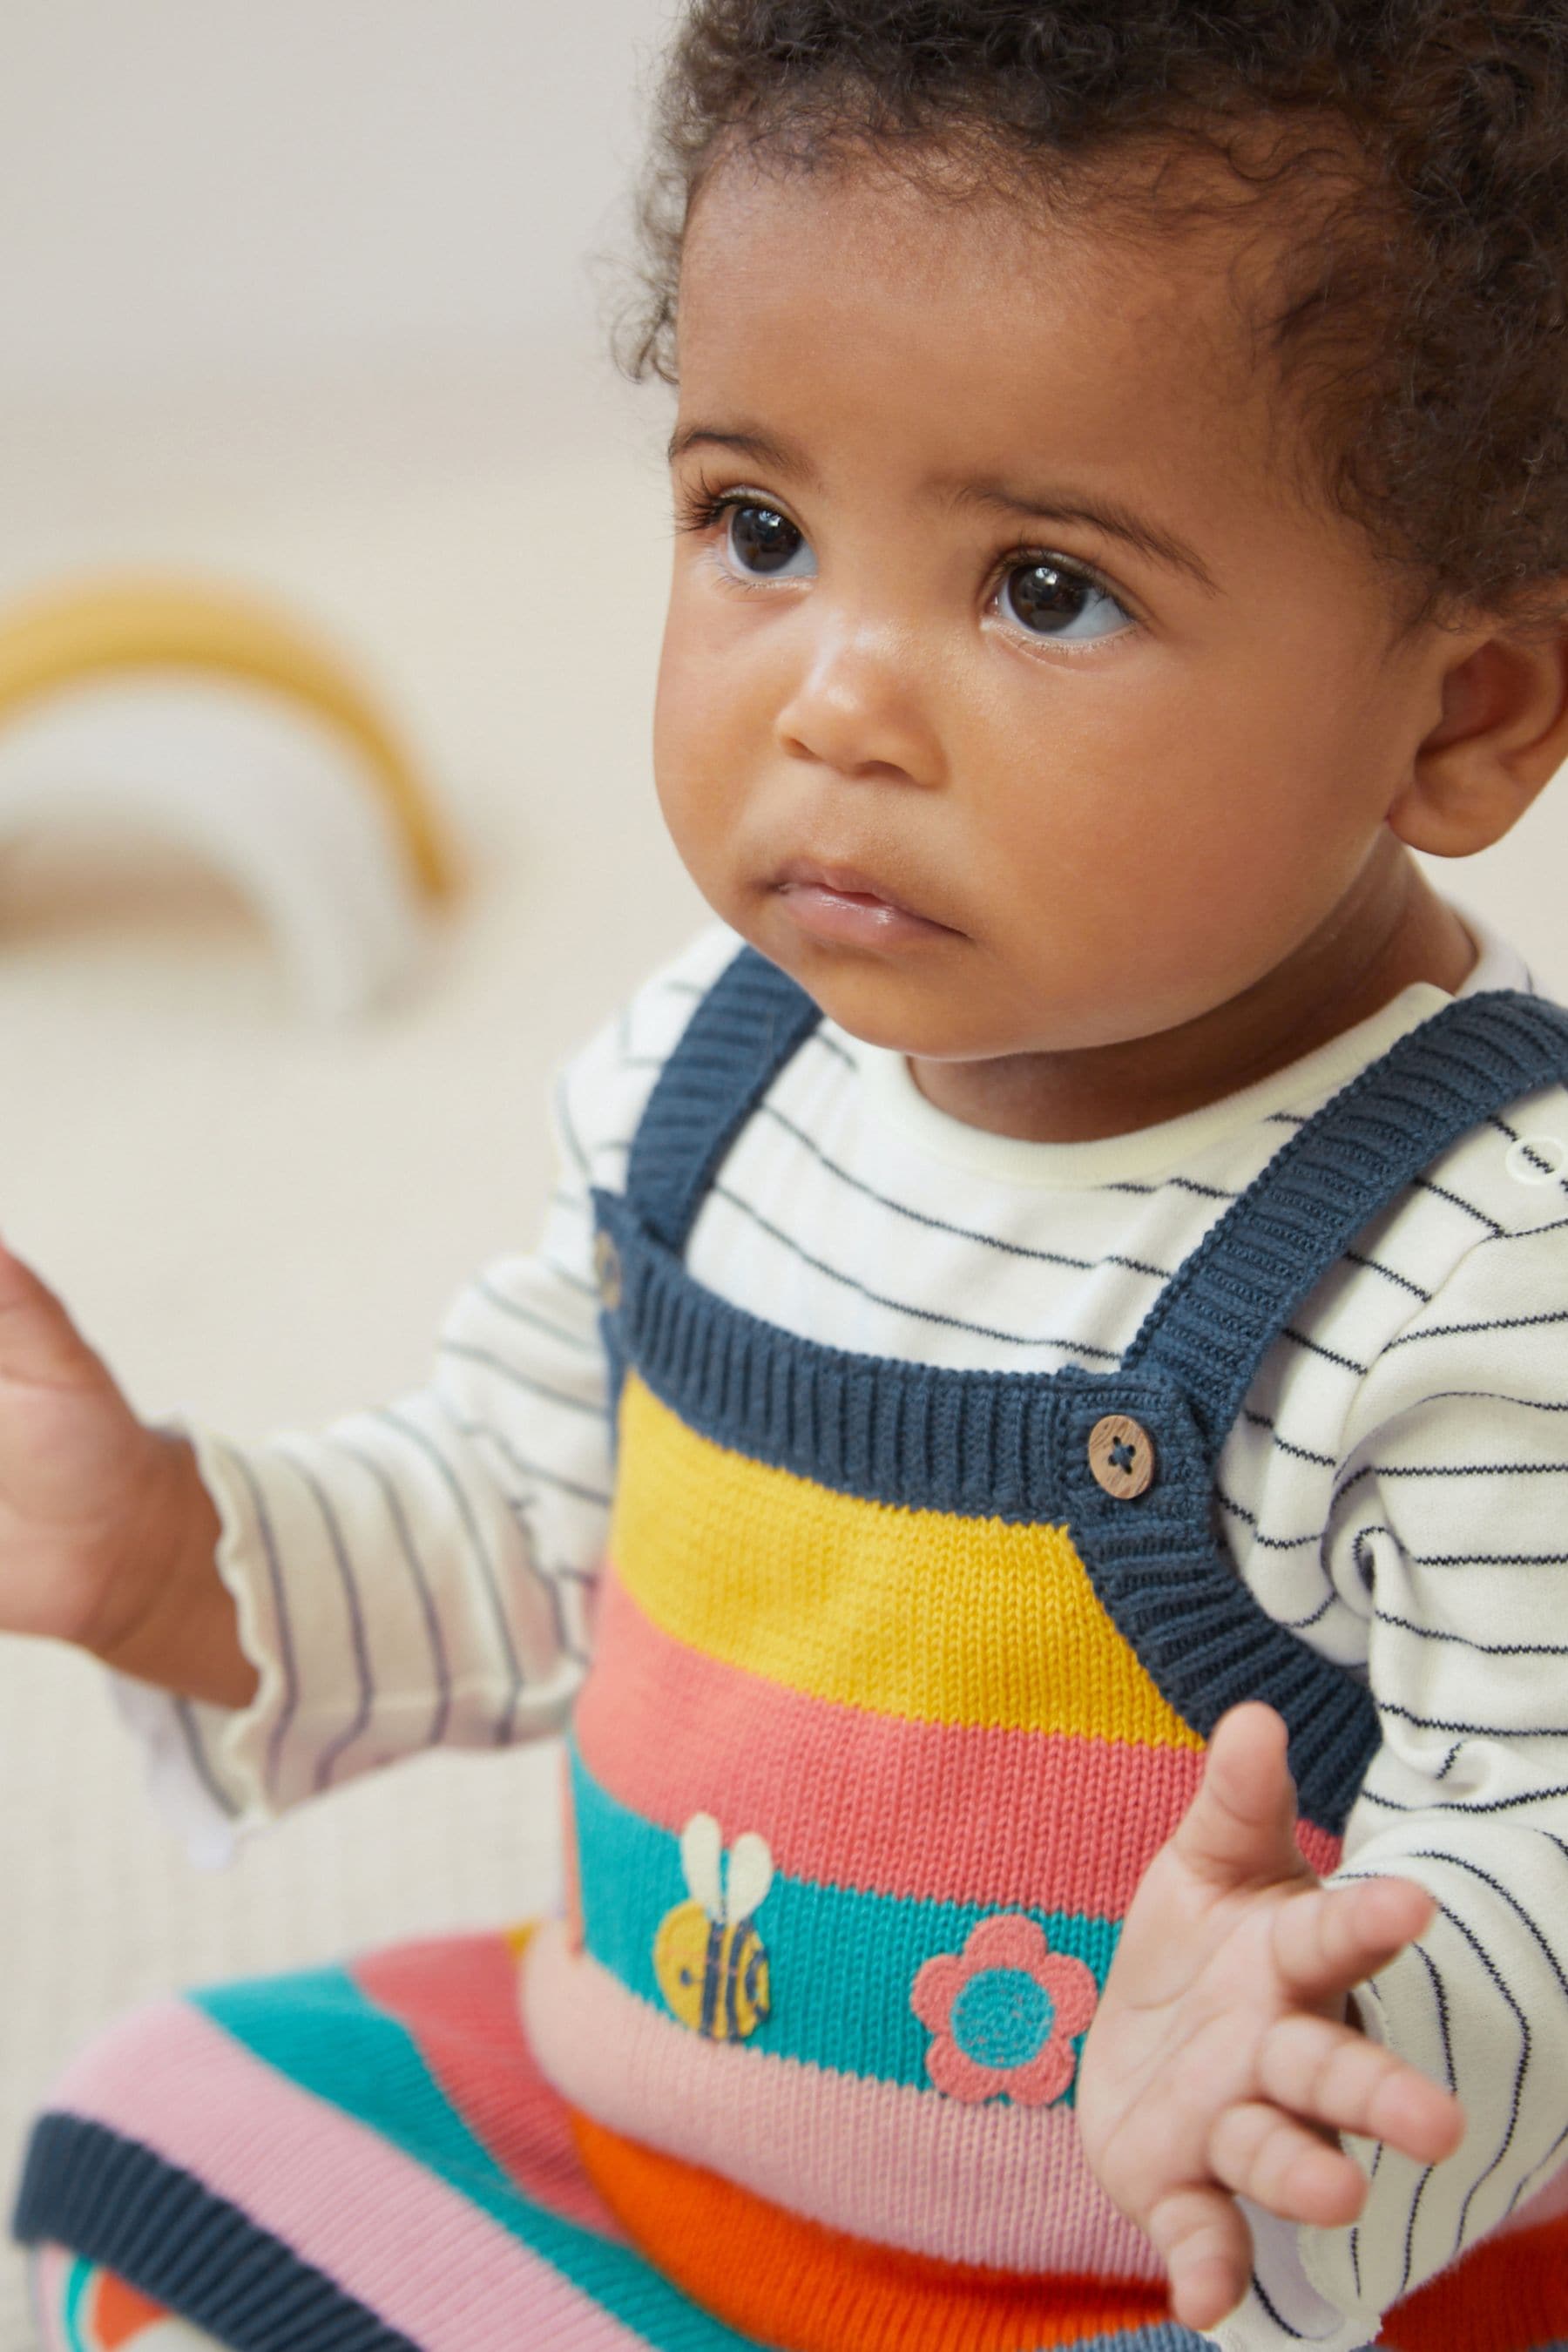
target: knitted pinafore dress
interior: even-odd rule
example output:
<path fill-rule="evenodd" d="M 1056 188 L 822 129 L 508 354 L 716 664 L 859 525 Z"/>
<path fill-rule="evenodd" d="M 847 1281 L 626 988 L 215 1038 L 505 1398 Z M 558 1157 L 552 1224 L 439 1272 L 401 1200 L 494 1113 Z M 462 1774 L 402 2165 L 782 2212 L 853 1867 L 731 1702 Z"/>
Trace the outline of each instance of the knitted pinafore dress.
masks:
<path fill-rule="evenodd" d="M 1214 1533 L 1215 1464 L 1264 1352 L 1356 1235 L 1447 1144 L 1511 1099 L 1568 1072 L 1568 1012 L 1513 992 L 1462 998 L 1409 1033 L 1293 1134 L 1166 1286 L 1117 1369 L 1030 1374 L 949 1370 L 823 1347 L 741 1310 L 692 1279 L 684 1244 L 727 1150 L 821 1015 L 795 983 L 748 949 L 701 1001 L 637 1128 L 624 1196 L 595 1193 L 603 1333 L 615 1380 L 617 1475 L 589 1671 L 567 1740 L 569 1899 L 565 1919 L 367 1953 L 337 1968 L 206 1989 L 133 2012 L 75 2059 L 36 2125 L 14 2226 L 100 2262 L 243 2352 L 708 2352 L 753 2343 L 800 2352 L 1200 2352 L 1202 2339 L 1171 2321 L 1158 2257 L 1098 2189 L 1078 2145 L 1076 2066 L 1135 1885 L 1194 1796 L 1212 1727 L 1238 1700 L 1264 1698 L 1286 1718 L 1304 1853 L 1326 1873 L 1380 1733 L 1370 1692 L 1260 1609 Z M 1378 2341 L 1419 2352 L 1538 2352 L 1568 2340 L 1568 2222 L 1489 2240 L 1387 2315 Z"/>

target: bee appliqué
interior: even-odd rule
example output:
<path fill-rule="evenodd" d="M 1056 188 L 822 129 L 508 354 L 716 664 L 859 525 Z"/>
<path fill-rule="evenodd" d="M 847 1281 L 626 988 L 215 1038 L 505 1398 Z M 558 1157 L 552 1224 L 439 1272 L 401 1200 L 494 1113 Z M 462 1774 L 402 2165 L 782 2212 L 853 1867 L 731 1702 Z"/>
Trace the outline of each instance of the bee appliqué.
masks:
<path fill-rule="evenodd" d="M 730 1849 L 725 1868 L 721 1826 L 713 1816 L 701 1812 L 689 1819 L 679 1839 L 682 1865 L 690 1897 L 667 1912 L 656 1933 L 653 1956 L 656 1979 L 675 2017 L 707 2038 L 721 2041 L 748 2038 L 770 2013 L 769 1962 L 765 1947 L 751 1918 L 771 1886 L 774 1868 L 767 1843 L 755 1832 L 742 1832 Z"/>

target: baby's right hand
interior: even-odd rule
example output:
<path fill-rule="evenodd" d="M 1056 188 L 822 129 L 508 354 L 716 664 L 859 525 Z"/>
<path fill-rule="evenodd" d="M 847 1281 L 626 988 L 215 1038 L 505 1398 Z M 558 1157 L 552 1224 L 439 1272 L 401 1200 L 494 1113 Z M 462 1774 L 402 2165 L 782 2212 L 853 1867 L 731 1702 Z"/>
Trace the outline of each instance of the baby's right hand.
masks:
<path fill-rule="evenodd" d="M 153 1531 L 172 1486 L 171 1444 L 135 1415 L 103 1361 L 87 1343 L 53 1292 L 0 1242 L 0 1631 L 56 1637 L 97 1649 L 109 1646 L 142 1610 L 160 1555 Z"/>

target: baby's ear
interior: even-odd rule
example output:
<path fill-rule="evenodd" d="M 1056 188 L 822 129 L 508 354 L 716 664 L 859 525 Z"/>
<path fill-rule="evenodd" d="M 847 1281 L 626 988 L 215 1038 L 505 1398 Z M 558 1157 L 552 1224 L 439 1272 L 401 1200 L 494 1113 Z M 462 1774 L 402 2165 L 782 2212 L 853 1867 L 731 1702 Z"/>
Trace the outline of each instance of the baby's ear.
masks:
<path fill-rule="evenodd" d="M 1437 856 L 1463 857 L 1503 837 L 1568 758 L 1568 583 L 1563 581 L 1563 615 L 1560 623 L 1513 626 L 1500 619 L 1484 636 L 1475 630 L 1439 640 L 1441 716 L 1416 748 L 1409 777 L 1387 813 L 1390 828 L 1411 847 Z"/>

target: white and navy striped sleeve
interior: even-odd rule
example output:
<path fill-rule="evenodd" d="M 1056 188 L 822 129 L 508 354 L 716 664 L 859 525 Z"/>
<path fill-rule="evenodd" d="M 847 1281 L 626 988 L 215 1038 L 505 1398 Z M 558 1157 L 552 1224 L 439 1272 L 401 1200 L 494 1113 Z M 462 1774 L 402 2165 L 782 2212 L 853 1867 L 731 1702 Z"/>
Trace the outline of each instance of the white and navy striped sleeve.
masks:
<path fill-rule="evenodd" d="M 394 1402 L 345 1415 L 318 1433 L 281 1431 L 259 1444 L 237 1444 L 182 1413 L 159 1418 L 189 1436 L 222 1521 L 216 1569 L 235 1598 L 241 1644 L 259 1674 L 253 1700 L 236 1710 L 181 1697 L 116 1674 L 110 1681 L 121 1714 L 144 1743 L 154 1801 L 198 1864 L 222 1865 L 240 1834 L 353 1778 L 431 1747 L 500 1748 L 560 1729 L 589 1661 L 593 1590 L 608 1514 L 611 1453 L 605 1362 L 592 1267 L 591 1188 L 622 1189 L 630 1137 L 658 1075 L 703 991 L 738 944 L 721 927 L 710 927 L 680 958 L 656 975 L 562 1072 L 552 1096 L 559 1171 L 535 1251 L 495 1260 L 462 1286 L 441 1324 L 429 1382 Z"/>
<path fill-rule="evenodd" d="M 1383 2314 L 1488 2231 L 1519 2218 L 1568 2162 L 1568 1193 L 1549 1193 L 1535 1222 L 1497 1217 L 1369 1368 L 1352 1409 L 1323 1546 L 1324 1569 L 1366 1619 L 1366 1668 L 1383 1737 L 1348 1823 L 1338 1881 L 1389 1874 L 1418 1881 L 1440 1906 L 1428 1930 L 1356 1994 L 1366 2032 L 1458 2095 L 1468 2121 L 1461 2147 L 1440 2166 L 1423 2166 L 1382 2144 L 1345 2139 L 1370 2182 L 1362 2215 L 1346 2228 L 1292 2231 L 1249 2208 L 1258 2260 L 1248 2301 L 1215 2334 L 1229 2352 L 1260 2352 L 1302 2339 L 1344 2352 L 1371 2341 Z"/>

